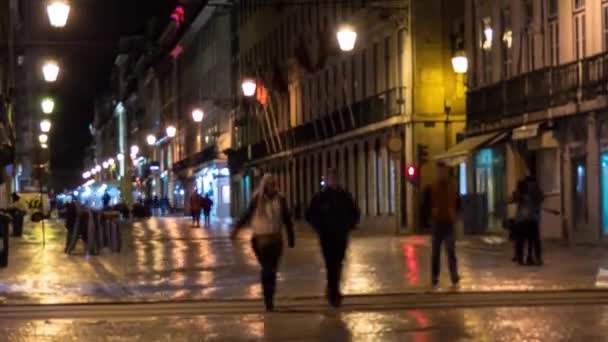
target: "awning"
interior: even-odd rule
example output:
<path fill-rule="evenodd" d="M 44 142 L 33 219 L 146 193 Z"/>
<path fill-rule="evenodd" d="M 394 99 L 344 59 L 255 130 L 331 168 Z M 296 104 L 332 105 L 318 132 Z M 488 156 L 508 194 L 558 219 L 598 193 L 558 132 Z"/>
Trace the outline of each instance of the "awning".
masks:
<path fill-rule="evenodd" d="M 507 133 L 502 133 L 492 133 L 470 137 L 453 146 L 445 152 L 433 157 L 434 160 L 443 162 L 450 166 L 455 166 L 465 161 L 470 153 L 483 146 L 489 146 L 501 140 L 506 137 Z"/>

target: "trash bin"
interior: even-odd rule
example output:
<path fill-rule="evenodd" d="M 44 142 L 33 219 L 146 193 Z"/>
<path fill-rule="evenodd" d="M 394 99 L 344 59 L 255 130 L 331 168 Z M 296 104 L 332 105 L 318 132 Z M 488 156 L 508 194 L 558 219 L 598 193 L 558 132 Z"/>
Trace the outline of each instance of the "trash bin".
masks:
<path fill-rule="evenodd" d="M 0 267 L 8 267 L 9 240 L 9 224 L 11 221 L 11 216 L 5 213 L 0 213 L 0 238 L 2 241 L 2 250 L 0 253 Z"/>
<path fill-rule="evenodd" d="M 12 209 L 10 212 L 12 219 L 12 227 L 13 225 L 12 235 L 16 237 L 21 237 L 23 233 L 23 226 L 25 213 L 23 211 L 16 209 Z"/>

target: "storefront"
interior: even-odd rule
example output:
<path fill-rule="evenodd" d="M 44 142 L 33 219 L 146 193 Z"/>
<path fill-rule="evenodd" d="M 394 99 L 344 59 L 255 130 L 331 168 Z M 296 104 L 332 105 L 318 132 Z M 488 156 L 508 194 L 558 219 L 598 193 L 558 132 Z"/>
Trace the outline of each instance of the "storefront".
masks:
<path fill-rule="evenodd" d="M 475 153 L 474 162 L 475 185 L 474 189 L 474 193 L 481 197 L 484 203 L 482 203 L 483 211 L 487 216 L 487 229 L 490 231 L 500 231 L 506 215 L 506 209 L 507 197 L 505 193 L 505 173 L 506 169 L 505 164 L 505 154 L 504 145 L 483 148 Z"/>
<path fill-rule="evenodd" d="M 195 186 L 199 194 L 210 197 L 214 204 L 212 208 L 212 216 L 222 219 L 229 218 L 230 214 L 231 193 L 230 186 L 230 173 L 226 164 L 222 162 L 223 163 L 215 163 L 207 167 L 202 168 L 201 170 L 194 174 Z"/>

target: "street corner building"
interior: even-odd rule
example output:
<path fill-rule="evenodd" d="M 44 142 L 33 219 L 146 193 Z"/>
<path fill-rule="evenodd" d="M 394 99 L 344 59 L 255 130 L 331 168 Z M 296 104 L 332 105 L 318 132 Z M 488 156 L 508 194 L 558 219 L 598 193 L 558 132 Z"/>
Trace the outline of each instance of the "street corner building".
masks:
<path fill-rule="evenodd" d="M 541 223 L 542 237 L 584 242 L 598 241 L 608 233 L 608 125 L 606 120 L 608 73 L 608 3 L 600 0 L 574 0 L 490 1 L 466 0 L 465 5 L 465 43 L 469 66 L 467 76 L 468 94 L 466 139 L 441 157 L 460 168 L 465 175 L 460 180 L 473 208 L 487 217 L 489 227 L 497 227 L 509 214 L 510 209 L 506 204 L 518 181 L 526 175 L 535 175 L 545 195 Z"/>
<path fill-rule="evenodd" d="M 267 6 L 255 1 L 240 1 L 237 10 L 235 30 L 238 52 L 238 80 L 249 77 L 257 82 L 255 100 L 239 108 L 233 128 L 233 146 L 229 155 L 234 212 L 240 212 L 251 198 L 251 188 L 266 171 L 277 175 L 280 186 L 296 216 L 301 217 L 314 193 L 321 189 L 328 168 L 338 168 L 342 184 L 352 193 L 361 209 L 362 223 L 378 231 L 413 230 L 422 228 L 416 224 L 419 189 L 433 180 L 433 163 L 424 161 L 455 144 L 457 133 L 465 131 L 465 92 L 463 78 L 454 72 L 450 61 L 456 53 L 456 41 L 464 39 L 464 1 L 431 1 L 320 2 L 307 6 Z M 357 34 L 352 51 L 341 51 L 336 36 L 345 24 Z M 419 180 L 407 182 L 405 171 L 408 166 L 415 167 Z M 424 151 L 428 156 L 420 156 L 418 151 Z"/>

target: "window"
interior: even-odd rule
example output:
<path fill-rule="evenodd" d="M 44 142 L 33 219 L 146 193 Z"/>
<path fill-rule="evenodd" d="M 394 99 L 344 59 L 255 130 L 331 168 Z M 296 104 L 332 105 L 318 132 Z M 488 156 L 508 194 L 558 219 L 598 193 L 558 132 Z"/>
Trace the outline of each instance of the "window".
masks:
<path fill-rule="evenodd" d="M 501 17 L 502 46 L 502 53 L 503 71 L 502 69 L 503 78 L 506 79 L 510 78 L 512 74 L 512 38 L 511 17 L 511 13 L 510 8 L 506 8 L 502 10 Z"/>
<path fill-rule="evenodd" d="M 557 16 L 558 10 L 558 0 L 549 0 L 548 3 L 548 13 L 549 17 Z"/>
<path fill-rule="evenodd" d="M 602 6 L 602 25 L 603 31 L 602 29 L 603 43 L 603 49 L 604 51 L 608 51 L 608 3 L 604 3 Z"/>
<path fill-rule="evenodd" d="M 549 45 L 548 43 L 549 51 L 549 65 L 555 66 L 559 64 L 559 34 L 558 11 L 558 0 L 549 0 L 548 27 L 548 33 Z"/>
<path fill-rule="evenodd" d="M 493 37 L 493 30 L 491 26 L 491 17 L 484 17 L 481 22 L 481 28 L 483 28 L 480 33 L 481 35 L 480 40 L 481 54 L 481 58 L 483 70 L 482 77 L 483 77 L 482 82 L 486 84 L 490 83 L 492 80 L 492 55 L 491 53 Z"/>
<path fill-rule="evenodd" d="M 585 13 L 584 12 L 574 13 L 574 39 L 575 59 L 579 60 L 585 57 L 586 43 Z"/>
<path fill-rule="evenodd" d="M 585 0 L 574 0 L 574 9 L 577 10 L 584 8 L 585 4 Z"/>
<path fill-rule="evenodd" d="M 378 43 L 374 43 L 373 48 L 373 54 L 372 58 L 373 62 L 373 84 L 374 94 L 380 93 L 379 92 L 379 85 L 378 78 L 380 77 L 378 68 L 379 66 L 379 45 Z"/>
<path fill-rule="evenodd" d="M 534 35 L 534 31 L 530 29 L 527 33 L 527 37 L 526 41 L 527 45 L 526 51 L 527 49 L 527 70 L 532 72 L 535 68 L 535 49 L 534 42 L 535 44 Z"/>
<path fill-rule="evenodd" d="M 391 43 L 390 36 L 389 37 L 385 37 L 384 44 L 384 58 L 385 56 L 384 71 L 385 91 L 388 91 L 390 88 L 390 74 L 391 76 L 390 69 L 390 41 Z"/>

